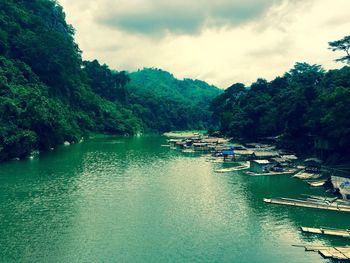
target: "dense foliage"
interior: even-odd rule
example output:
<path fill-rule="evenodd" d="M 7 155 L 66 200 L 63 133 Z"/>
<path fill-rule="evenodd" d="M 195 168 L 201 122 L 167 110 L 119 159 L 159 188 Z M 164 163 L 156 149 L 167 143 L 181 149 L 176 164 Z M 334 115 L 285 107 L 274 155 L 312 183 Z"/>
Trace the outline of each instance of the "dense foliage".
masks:
<path fill-rule="evenodd" d="M 279 136 L 279 142 L 284 146 L 299 151 L 313 150 L 316 142 L 324 142 L 318 148 L 329 151 L 333 151 L 345 158 L 349 151 L 350 143 L 350 110 L 349 106 L 350 100 L 350 67 L 345 67 L 339 70 L 331 70 L 327 72 L 317 65 L 311 65 L 304 63 L 297 63 L 295 67 L 281 77 L 278 77 L 270 82 L 260 78 L 248 88 L 239 83 L 233 85 L 213 101 L 211 108 L 215 121 L 219 123 L 221 132 L 232 137 L 253 140 L 264 137 Z"/>
<path fill-rule="evenodd" d="M 209 126 L 211 121 L 207 116 L 210 116 L 209 107 L 210 103 L 215 97 L 223 92 L 223 91 L 202 81 L 188 79 L 180 80 L 176 79 L 173 75 L 163 70 L 146 68 L 133 73 L 129 75 L 131 80 L 128 86 L 130 94 L 130 101 L 133 110 L 138 117 L 142 119 L 147 129 L 152 130 L 166 131 L 177 129 L 203 129 Z"/>
<path fill-rule="evenodd" d="M 82 64 L 80 51 L 73 40 L 73 28 L 66 24 L 64 14 L 61 7 L 55 1 L 39 0 L 24 1 L 0 0 L 0 106 L 1 110 L 0 121 L 0 161 L 16 157 L 26 157 L 33 149 L 47 149 L 67 141 L 75 142 L 90 131 L 115 133 L 119 134 L 134 133 L 139 129 L 139 121 L 133 116 L 132 112 L 104 99 L 91 89 L 88 76 L 81 70 Z"/>
<path fill-rule="evenodd" d="M 61 7 L 55 0 L 0 0 L 0 161 L 17 157 L 22 158 L 29 155 L 34 149 L 45 150 L 67 141 L 75 142 L 90 132 L 109 133 L 123 135 L 127 134 L 131 135 L 144 130 L 150 127 L 155 130 L 164 130 L 186 128 L 190 128 L 190 121 L 184 125 L 167 119 L 177 118 L 180 100 L 175 100 L 175 104 L 170 103 L 171 98 L 159 97 L 150 92 L 149 97 L 145 95 L 130 94 L 126 87 L 130 79 L 126 72 L 116 72 L 111 70 L 105 65 L 101 65 L 96 61 L 87 62 L 82 61 L 81 52 L 73 39 L 74 29 L 65 22 L 65 16 Z M 157 112 L 157 119 L 142 113 L 148 111 Z M 152 108 L 155 104 L 159 106 L 156 110 Z M 166 101 L 154 101 L 159 98 Z M 139 118 L 145 118 L 144 122 Z"/>
<path fill-rule="evenodd" d="M 127 75 L 125 71 L 119 72 L 114 72 L 106 65 L 100 65 L 98 61 L 94 60 L 95 61 L 83 61 L 83 68 L 86 74 L 88 75 L 91 88 L 95 93 L 108 100 L 114 102 L 125 103 L 127 102 L 128 92 L 126 85 L 130 80 L 129 76 Z"/>

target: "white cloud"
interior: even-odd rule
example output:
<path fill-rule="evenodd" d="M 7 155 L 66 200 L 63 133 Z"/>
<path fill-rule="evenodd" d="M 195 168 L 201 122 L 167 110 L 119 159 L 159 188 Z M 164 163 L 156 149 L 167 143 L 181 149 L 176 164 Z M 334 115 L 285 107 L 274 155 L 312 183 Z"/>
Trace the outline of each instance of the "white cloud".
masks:
<path fill-rule="evenodd" d="M 328 42 L 349 35 L 350 21 L 347 10 L 350 10 L 350 0 L 305 0 L 275 1 L 273 6 L 266 5 L 266 1 L 229 1 L 225 0 L 217 1 L 202 0 L 192 1 L 168 1 L 154 0 L 152 5 L 148 5 L 146 0 L 127 1 L 135 6 L 127 5 L 126 0 L 117 1 L 109 0 L 59 0 L 66 12 L 68 20 L 76 29 L 76 38 L 85 59 L 97 59 L 113 68 L 120 70 L 134 70 L 145 67 L 159 67 L 171 72 L 178 77 L 188 77 L 201 79 L 224 88 L 235 82 L 251 83 L 259 77 L 270 79 L 287 71 L 297 62 L 307 62 L 313 64 L 321 64 L 328 69 L 343 66 L 332 61 L 340 55 L 327 50 Z M 183 23 L 173 21 L 182 8 L 188 10 L 187 15 L 194 12 L 199 13 L 191 29 L 182 28 L 190 19 Z M 244 15 L 242 19 L 228 8 L 228 2 L 236 6 L 246 2 L 251 5 L 256 3 L 258 7 L 255 11 Z M 168 14 L 171 18 L 152 29 L 152 19 L 145 27 L 151 27 L 142 31 L 142 18 L 148 17 L 155 10 L 161 13 L 154 21 Z M 139 19 L 134 28 L 119 24 L 120 19 Z M 202 11 L 209 6 L 211 11 Z M 139 10 L 142 3 L 144 9 Z M 134 15 L 130 10 L 136 10 Z M 117 15 L 121 17 L 112 20 Z M 156 34 L 157 30 L 163 34 Z M 215 3 L 214 8 L 210 3 Z M 107 20 L 103 21 L 104 16 Z"/>
<path fill-rule="evenodd" d="M 227 25 L 238 25 L 251 19 L 255 19 L 265 12 L 275 2 L 280 2 L 283 0 L 247 0 L 243 1 L 239 0 L 194 0 L 190 1 L 186 0 L 121 0 L 117 2 L 103 0 L 105 4 L 101 5 L 96 15 L 98 23 L 121 30 L 141 34 L 148 34 L 159 35 L 167 32 L 174 33 L 191 34 L 198 33 L 205 27 L 219 27 Z"/>

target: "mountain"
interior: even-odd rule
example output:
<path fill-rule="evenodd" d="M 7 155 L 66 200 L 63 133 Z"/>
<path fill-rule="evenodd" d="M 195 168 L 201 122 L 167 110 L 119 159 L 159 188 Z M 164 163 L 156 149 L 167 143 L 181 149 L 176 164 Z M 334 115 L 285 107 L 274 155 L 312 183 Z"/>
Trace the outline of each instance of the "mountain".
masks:
<path fill-rule="evenodd" d="M 133 109 L 136 115 L 142 119 L 148 129 L 164 131 L 176 129 L 200 129 L 207 128 L 212 123 L 209 117 L 209 106 L 212 100 L 223 92 L 222 90 L 205 82 L 198 80 L 187 79 L 181 80 L 177 79 L 170 73 L 160 69 L 150 68 L 146 68 L 129 74 L 130 80 L 128 85 L 128 89 L 131 95 L 130 100 L 133 105 Z"/>

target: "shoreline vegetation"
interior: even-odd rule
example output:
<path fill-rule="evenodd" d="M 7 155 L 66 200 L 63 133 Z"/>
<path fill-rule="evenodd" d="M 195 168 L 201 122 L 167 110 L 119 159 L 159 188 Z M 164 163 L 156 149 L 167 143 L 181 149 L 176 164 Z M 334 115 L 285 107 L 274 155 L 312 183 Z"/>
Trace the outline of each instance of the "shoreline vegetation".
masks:
<path fill-rule="evenodd" d="M 66 22 L 63 8 L 54 0 L 17 1 L 12 0 L 0 2 L 0 80 L 0 162 L 12 159 L 24 159 L 38 151 L 48 151 L 59 145 L 78 142 L 83 137 L 87 137 L 92 133 L 130 136 L 151 132 L 163 132 L 176 129 L 202 129 L 210 125 L 208 102 L 221 93 L 221 90 L 202 81 L 188 79 L 178 80 L 168 72 L 152 68 L 130 73 L 112 70 L 106 65 L 101 65 L 97 60 L 87 61 L 82 60 L 82 52 L 74 41 L 74 28 Z"/>
<path fill-rule="evenodd" d="M 350 112 L 349 103 L 350 105 L 350 67 L 346 66 L 340 69 L 325 71 L 321 66 L 304 63 L 297 63 L 294 68 L 282 76 L 270 81 L 259 79 L 250 86 L 246 86 L 241 83 L 237 83 L 226 89 L 224 93 L 215 98 L 210 107 L 215 122 L 221 135 L 233 138 L 242 141 L 257 141 L 267 139 L 273 139 L 279 147 L 289 149 L 301 154 L 314 155 L 330 164 L 350 163 Z M 212 127 L 211 132 L 216 130 Z"/>

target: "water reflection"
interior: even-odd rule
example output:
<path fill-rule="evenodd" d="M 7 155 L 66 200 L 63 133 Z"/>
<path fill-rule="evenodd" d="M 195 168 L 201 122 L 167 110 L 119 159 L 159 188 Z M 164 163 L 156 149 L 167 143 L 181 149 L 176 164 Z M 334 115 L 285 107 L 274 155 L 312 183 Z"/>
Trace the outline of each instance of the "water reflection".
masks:
<path fill-rule="evenodd" d="M 299 208 L 267 205 L 262 201 L 264 197 L 296 197 L 303 193 L 321 194 L 321 190 L 311 189 L 303 183 L 285 176 L 267 177 L 251 177 L 237 171 L 223 176 L 212 172 L 221 165 L 206 162 L 205 158 L 192 154 L 184 154 L 159 146 L 164 143 L 164 138 L 154 136 L 138 138 L 111 138 L 101 137 L 68 147 L 64 147 L 42 156 L 37 160 L 4 164 L 0 166 L 0 212 L 1 228 L 0 253 L 2 262 L 281 262 L 281 258 L 288 258 L 288 262 L 325 262 L 318 254 L 305 252 L 290 245 L 305 243 L 344 244 L 343 240 L 300 234 L 299 226 L 326 226 L 348 228 L 349 216 L 335 212 L 311 210 Z"/>

